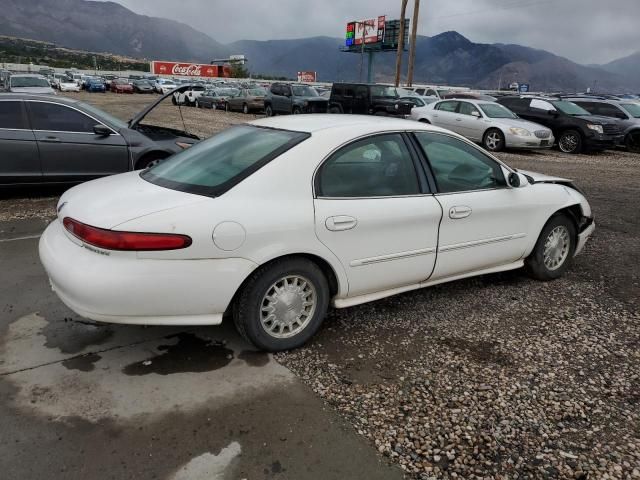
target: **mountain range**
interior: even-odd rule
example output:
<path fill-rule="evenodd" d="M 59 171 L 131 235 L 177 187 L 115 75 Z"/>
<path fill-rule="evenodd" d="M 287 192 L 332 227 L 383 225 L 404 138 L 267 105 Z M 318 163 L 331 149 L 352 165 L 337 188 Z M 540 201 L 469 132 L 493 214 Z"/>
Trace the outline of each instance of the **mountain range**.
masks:
<path fill-rule="evenodd" d="M 185 24 L 172 20 L 139 15 L 114 2 L 75 0 L 2 0 L 2 16 L 0 20 L 0 34 L 51 42 L 64 47 L 117 54 L 146 59 L 208 62 L 214 58 L 223 58 L 231 54 L 245 54 L 249 61 L 248 66 L 252 73 L 294 78 L 298 70 L 317 71 L 319 81 L 356 80 L 366 75 L 366 64 L 361 66 L 361 55 L 340 52 L 344 39 L 328 37 L 260 41 L 244 40 L 223 44 Z M 581 65 L 546 51 L 518 45 L 474 43 L 457 32 L 450 31 L 432 37 L 417 36 L 414 83 L 445 84 L 495 89 L 515 81 L 530 84 L 533 90 L 548 91 L 583 91 L 589 87 L 596 91 L 620 92 L 625 91 L 640 91 L 640 52 L 604 65 Z M 376 54 L 376 81 L 392 81 L 395 67 L 395 54 Z"/>

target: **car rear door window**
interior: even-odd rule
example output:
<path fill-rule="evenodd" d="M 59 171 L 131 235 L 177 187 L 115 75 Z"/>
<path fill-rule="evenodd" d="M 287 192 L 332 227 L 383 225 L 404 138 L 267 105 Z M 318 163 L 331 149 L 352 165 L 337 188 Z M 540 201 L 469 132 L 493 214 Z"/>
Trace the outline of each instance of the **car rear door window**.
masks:
<path fill-rule="evenodd" d="M 0 101 L 0 128 L 5 129 L 23 129 L 28 130 L 29 128 L 22 101 Z"/>
<path fill-rule="evenodd" d="M 446 101 L 438 104 L 436 108 L 438 110 L 446 112 L 450 112 L 455 113 L 458 107 L 459 102 L 455 101 Z"/>
<path fill-rule="evenodd" d="M 34 130 L 85 133 L 93 133 L 94 126 L 99 123 L 92 118 L 72 108 L 63 105 L 47 102 L 29 101 L 29 107 L 31 123 Z"/>
<path fill-rule="evenodd" d="M 385 134 L 362 139 L 342 148 L 323 164 L 316 179 L 316 192 L 319 197 L 345 198 L 364 197 L 401 196 L 420 194 L 420 190 L 418 178 L 413 160 L 401 134 Z"/>
<path fill-rule="evenodd" d="M 478 115 L 476 116 L 481 116 L 476 106 L 468 102 L 460 102 L 459 113 L 461 114 L 468 115 L 472 116 L 474 112 Z"/>
<path fill-rule="evenodd" d="M 447 135 L 425 132 L 417 132 L 415 135 L 427 158 L 436 181 L 439 193 L 452 193 L 505 187 L 506 183 L 502 169 L 499 164 L 476 148 L 463 141 Z"/>

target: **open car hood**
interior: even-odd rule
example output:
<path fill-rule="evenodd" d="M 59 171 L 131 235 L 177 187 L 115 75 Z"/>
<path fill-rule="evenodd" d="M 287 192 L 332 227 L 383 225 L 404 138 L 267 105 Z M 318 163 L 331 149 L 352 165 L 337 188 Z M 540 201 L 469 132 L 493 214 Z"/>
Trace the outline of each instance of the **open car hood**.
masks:
<path fill-rule="evenodd" d="M 163 101 L 175 93 L 180 93 L 185 91 L 191 87 L 191 85 L 184 85 L 177 88 L 160 97 L 158 100 L 152 103 L 142 110 L 131 119 L 128 123 L 129 128 L 135 129 L 138 124 L 155 108 Z"/>
<path fill-rule="evenodd" d="M 162 96 L 157 100 L 149 105 L 132 118 L 128 123 L 128 127 L 133 130 L 137 130 L 137 128 L 145 117 L 164 100 L 174 94 L 183 92 L 191 88 L 191 85 L 184 85 L 182 86 L 170 91 L 166 94 Z M 181 136 L 197 140 L 201 140 L 198 136 L 185 131 L 167 127 L 160 127 L 154 126 L 153 127 L 170 132 L 177 136 Z M 180 109 L 180 106 L 176 107 Z"/>

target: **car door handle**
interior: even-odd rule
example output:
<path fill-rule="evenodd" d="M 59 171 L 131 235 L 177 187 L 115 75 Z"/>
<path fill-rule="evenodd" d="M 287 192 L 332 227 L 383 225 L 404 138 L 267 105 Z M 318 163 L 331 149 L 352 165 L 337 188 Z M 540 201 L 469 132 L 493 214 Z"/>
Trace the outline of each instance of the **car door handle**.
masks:
<path fill-rule="evenodd" d="M 456 118 L 457 123 L 458 122 L 461 122 L 463 120 L 459 118 Z"/>
<path fill-rule="evenodd" d="M 465 218 L 471 215 L 472 211 L 471 207 L 465 206 L 454 206 L 449 209 L 449 217 L 452 219 L 460 219 Z"/>
<path fill-rule="evenodd" d="M 47 136 L 41 141 L 45 142 L 49 142 L 54 143 L 61 142 L 60 138 L 53 136 Z"/>
<path fill-rule="evenodd" d="M 356 218 L 349 216 L 344 215 L 340 215 L 327 218 L 325 224 L 327 229 L 331 231 L 341 231 L 353 229 L 357 224 Z"/>

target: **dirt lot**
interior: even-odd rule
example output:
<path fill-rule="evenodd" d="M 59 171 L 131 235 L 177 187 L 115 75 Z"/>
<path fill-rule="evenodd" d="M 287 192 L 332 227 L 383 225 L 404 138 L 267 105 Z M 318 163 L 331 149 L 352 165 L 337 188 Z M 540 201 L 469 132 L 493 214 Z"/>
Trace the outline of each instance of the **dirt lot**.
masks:
<path fill-rule="evenodd" d="M 515 167 L 571 178 L 587 193 L 596 217 L 596 232 L 565 278 L 551 283 L 534 282 L 519 271 L 481 277 L 408 293 L 366 305 L 332 312 L 318 336 L 307 347 L 275 357 L 346 419 L 379 453 L 404 469 L 411 478 L 640 478 L 640 214 L 636 204 L 640 196 L 640 155 L 617 152 L 593 155 L 569 156 L 554 151 L 541 153 L 507 152 L 499 156 Z M 9 192 L 0 203 L 0 220 L 51 216 L 59 190 Z M 215 111 L 182 108 L 186 126 L 202 136 L 252 117 Z M 152 99 L 143 95 L 75 94 L 126 120 Z M 182 125 L 175 106 L 167 105 L 156 115 L 169 116 L 176 127 Z"/>

